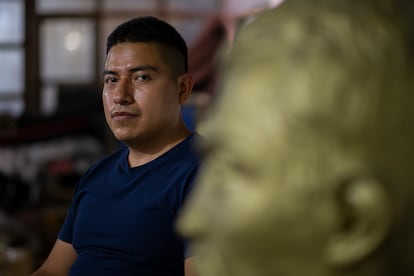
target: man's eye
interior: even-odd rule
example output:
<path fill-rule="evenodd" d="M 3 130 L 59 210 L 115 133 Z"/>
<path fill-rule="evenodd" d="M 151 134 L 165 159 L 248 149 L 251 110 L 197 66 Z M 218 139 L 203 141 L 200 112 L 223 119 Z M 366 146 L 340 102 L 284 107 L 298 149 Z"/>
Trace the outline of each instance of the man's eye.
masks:
<path fill-rule="evenodd" d="M 151 79 L 150 75 L 138 75 L 135 80 L 140 81 L 147 81 L 151 80 Z"/>
<path fill-rule="evenodd" d="M 105 83 L 108 84 L 117 82 L 117 79 L 113 77 L 108 77 L 106 78 L 105 79 Z"/>

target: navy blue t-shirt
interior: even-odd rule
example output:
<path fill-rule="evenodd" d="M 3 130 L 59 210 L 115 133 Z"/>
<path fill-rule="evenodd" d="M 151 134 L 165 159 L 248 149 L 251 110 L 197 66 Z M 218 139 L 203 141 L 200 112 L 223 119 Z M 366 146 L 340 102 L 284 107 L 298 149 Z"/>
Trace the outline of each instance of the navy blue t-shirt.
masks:
<path fill-rule="evenodd" d="M 59 239 L 72 244 L 78 255 L 77 259 L 71 269 L 70 275 L 140 275 L 145 276 L 184 275 L 184 242 L 175 232 L 174 227 L 176 216 L 192 186 L 199 164 L 199 160 L 193 148 L 192 142 L 197 135 L 193 134 L 170 150 L 154 160 L 141 166 L 130 168 L 127 161 L 128 153 L 128 147 L 124 148 L 92 166 L 81 179 L 76 188 L 74 197 L 66 218 L 59 235 Z"/>

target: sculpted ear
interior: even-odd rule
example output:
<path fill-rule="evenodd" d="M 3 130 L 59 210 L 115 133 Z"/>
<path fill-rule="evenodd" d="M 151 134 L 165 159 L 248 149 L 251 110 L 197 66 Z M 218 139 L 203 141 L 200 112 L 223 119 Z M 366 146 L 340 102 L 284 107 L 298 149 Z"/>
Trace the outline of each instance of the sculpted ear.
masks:
<path fill-rule="evenodd" d="M 374 178 L 364 177 L 360 177 L 343 183 L 338 186 L 338 202 L 341 215 L 343 215 L 343 223 L 328 242 L 326 253 L 326 258 L 329 264 L 335 266 L 344 266 L 361 260 L 368 256 L 379 247 L 386 237 L 391 227 L 391 220 L 392 214 L 389 196 L 386 192 L 384 186 Z"/>

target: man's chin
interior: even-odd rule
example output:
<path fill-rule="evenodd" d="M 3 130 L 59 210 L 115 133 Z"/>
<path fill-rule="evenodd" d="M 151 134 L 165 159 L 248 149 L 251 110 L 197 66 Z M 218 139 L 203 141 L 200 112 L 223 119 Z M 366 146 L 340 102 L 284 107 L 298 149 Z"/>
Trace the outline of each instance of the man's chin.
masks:
<path fill-rule="evenodd" d="M 139 140 L 139 135 L 135 134 L 133 134 L 129 131 L 122 131 L 124 130 L 116 131 L 117 130 L 113 131 L 114 137 L 119 141 L 127 144 L 137 140 Z"/>

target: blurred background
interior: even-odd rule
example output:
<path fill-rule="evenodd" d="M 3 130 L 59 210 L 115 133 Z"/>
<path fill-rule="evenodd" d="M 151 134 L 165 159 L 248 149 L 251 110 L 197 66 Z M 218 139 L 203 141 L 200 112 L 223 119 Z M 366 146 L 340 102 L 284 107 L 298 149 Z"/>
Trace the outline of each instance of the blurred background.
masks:
<path fill-rule="evenodd" d="M 217 76 L 217 62 L 224 48 L 231 44 L 238 27 L 260 11 L 278 6 L 279 0 L 129 0 L 0 0 L 0 63 L 2 67 L 0 74 L 0 275 L 27 275 L 44 260 L 54 242 L 71 200 L 73 189 L 82 173 L 95 161 L 114 150 L 117 146 L 104 121 L 100 96 L 106 37 L 116 25 L 132 17 L 151 15 L 167 20 L 179 30 L 189 46 L 189 65 L 196 82 L 193 94 L 183 110 L 186 122 L 194 130 L 203 112 L 215 95 L 215 83 Z"/>

